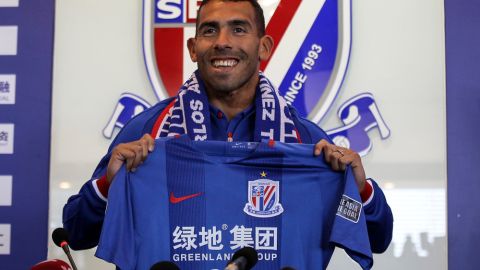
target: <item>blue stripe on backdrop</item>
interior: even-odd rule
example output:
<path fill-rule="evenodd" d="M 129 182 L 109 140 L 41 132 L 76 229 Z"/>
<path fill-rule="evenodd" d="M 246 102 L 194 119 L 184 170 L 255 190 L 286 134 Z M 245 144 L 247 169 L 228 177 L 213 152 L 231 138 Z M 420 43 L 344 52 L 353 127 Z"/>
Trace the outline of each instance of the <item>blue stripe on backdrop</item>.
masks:
<path fill-rule="evenodd" d="M 49 172 L 51 109 L 54 16 L 55 0 L 31 1 L 20 0 L 18 7 L 0 7 L 0 133 L 4 136 L 0 140 L 0 176 L 6 176 L 12 179 L 12 203 L 0 203 L 0 268 L 12 270 L 28 269 L 34 264 L 46 258 L 47 254 L 48 228 Z M 16 28 L 16 34 L 12 35 L 2 30 Z M 7 100 L 6 96 L 15 92 L 15 98 Z M 4 196 L 11 191 L 0 190 L 0 194 Z M 12 85 L 12 78 L 4 75 L 16 75 Z"/>
<path fill-rule="evenodd" d="M 461 270 L 479 269 L 480 261 L 478 254 L 478 244 L 480 240 L 480 232 L 478 228 L 480 218 L 477 200 L 480 189 L 480 183 L 478 175 L 478 167 L 480 163 L 480 145 L 479 141 L 480 125 L 480 37 L 479 33 L 480 25 L 480 3 L 476 0 L 445 0 L 446 32 L 447 102 L 447 157 L 448 179 L 448 262 L 450 270 L 463 269 Z"/>

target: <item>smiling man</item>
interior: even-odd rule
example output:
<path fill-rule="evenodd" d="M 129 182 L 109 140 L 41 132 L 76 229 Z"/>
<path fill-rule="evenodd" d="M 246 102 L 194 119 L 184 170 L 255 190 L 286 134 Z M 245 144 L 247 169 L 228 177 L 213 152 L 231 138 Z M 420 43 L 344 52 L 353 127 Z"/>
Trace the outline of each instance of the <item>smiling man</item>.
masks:
<path fill-rule="evenodd" d="M 252 12 L 252 5 L 248 1 L 232 2 L 224 2 L 210 1 L 211 3 L 202 7 L 197 20 L 197 26 L 196 37 L 188 40 L 188 47 L 192 61 L 198 63 L 198 68 L 205 85 L 210 104 L 224 112 L 229 119 L 233 118 L 252 104 L 259 79 L 259 68 L 261 60 L 268 60 L 273 46 L 273 39 L 264 33 L 262 26 L 258 25 L 256 12 Z"/>
<path fill-rule="evenodd" d="M 104 218 L 110 183 L 124 163 L 128 171 L 135 171 L 147 157 L 154 147 L 154 138 L 187 134 L 192 140 L 241 141 L 252 141 L 273 140 L 288 143 L 315 144 L 314 155 L 324 154 L 325 160 L 333 170 L 342 171 L 350 164 L 363 204 L 372 252 L 382 252 L 386 250 L 391 240 L 393 223 L 392 213 L 381 190 L 373 180 L 367 180 L 360 156 L 351 150 L 333 145 L 325 132 L 315 124 L 299 116 L 293 107 L 289 106 L 260 71 L 260 62 L 270 57 L 274 43 L 273 39 L 265 33 L 265 24 L 262 10 L 256 1 L 231 1 L 212 0 L 203 1 L 198 11 L 196 36 L 188 40 L 188 47 L 191 59 L 198 64 L 198 69 L 180 89 L 177 96 L 164 100 L 132 119 L 121 131 L 111 145 L 108 152 L 98 165 L 90 181 L 85 184 L 77 195 L 71 197 L 64 208 L 63 220 L 65 227 L 70 233 L 71 246 L 76 249 L 86 249 L 97 245 Z"/>

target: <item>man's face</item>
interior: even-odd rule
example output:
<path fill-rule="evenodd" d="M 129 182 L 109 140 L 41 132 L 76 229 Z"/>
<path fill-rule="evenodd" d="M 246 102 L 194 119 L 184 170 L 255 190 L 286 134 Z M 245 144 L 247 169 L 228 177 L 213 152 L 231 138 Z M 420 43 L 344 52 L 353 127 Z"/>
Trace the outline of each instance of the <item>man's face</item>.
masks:
<path fill-rule="evenodd" d="M 188 47 L 192 61 L 197 62 L 200 73 L 207 87 L 214 91 L 229 92 L 254 86 L 258 83 L 258 73 L 260 60 L 266 60 L 270 55 L 273 42 L 270 36 L 259 37 L 257 27 L 255 23 L 255 14 L 254 9 L 249 2 L 231 2 L 213 1 L 203 6 L 197 20 L 197 36 L 188 40 Z"/>

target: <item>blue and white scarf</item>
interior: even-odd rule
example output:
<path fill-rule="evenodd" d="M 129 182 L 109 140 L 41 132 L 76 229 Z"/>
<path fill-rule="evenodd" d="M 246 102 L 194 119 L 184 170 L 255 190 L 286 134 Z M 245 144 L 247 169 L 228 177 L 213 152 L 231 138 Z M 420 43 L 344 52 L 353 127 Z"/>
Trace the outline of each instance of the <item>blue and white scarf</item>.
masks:
<path fill-rule="evenodd" d="M 203 82 L 200 77 L 196 70 L 180 89 L 175 99 L 164 110 L 158 120 L 154 128 L 153 134 L 156 138 L 161 137 L 174 136 L 186 134 L 193 140 L 198 141 L 204 141 L 212 138 L 211 131 L 209 104 Z M 271 140 L 292 143 L 300 142 L 298 132 L 296 129 L 286 102 L 268 80 L 260 71 L 259 76 L 259 83 L 257 87 L 255 97 L 256 115 L 254 135 L 254 141 Z"/>

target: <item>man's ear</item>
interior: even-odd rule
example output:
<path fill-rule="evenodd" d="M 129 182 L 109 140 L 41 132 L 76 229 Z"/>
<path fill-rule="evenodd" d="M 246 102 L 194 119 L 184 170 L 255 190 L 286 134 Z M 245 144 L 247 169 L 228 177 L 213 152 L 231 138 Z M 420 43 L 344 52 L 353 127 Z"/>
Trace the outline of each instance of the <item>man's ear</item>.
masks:
<path fill-rule="evenodd" d="M 196 42 L 196 38 L 189 38 L 187 42 L 187 46 L 192 62 L 197 62 L 197 57 L 195 47 Z"/>
<path fill-rule="evenodd" d="M 260 61 L 264 61 L 268 60 L 271 55 L 273 49 L 274 43 L 273 39 L 272 37 L 268 35 L 264 35 L 260 40 L 259 53 L 259 59 Z"/>

